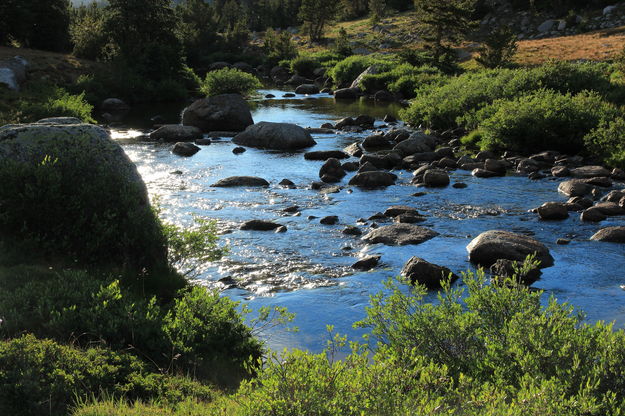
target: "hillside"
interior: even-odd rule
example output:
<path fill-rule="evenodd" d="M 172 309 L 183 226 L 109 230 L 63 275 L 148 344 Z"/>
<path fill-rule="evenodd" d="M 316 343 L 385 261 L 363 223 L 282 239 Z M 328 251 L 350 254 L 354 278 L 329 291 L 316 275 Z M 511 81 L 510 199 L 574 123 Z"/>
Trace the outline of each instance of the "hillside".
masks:
<path fill-rule="evenodd" d="M 580 23 L 571 28 L 556 30 L 562 20 L 549 19 L 549 15 L 528 17 L 526 13 L 499 16 L 487 15 L 482 22 L 481 29 L 473 34 L 472 38 L 458 49 L 458 54 L 463 60 L 467 60 L 475 54 L 480 42 L 488 31 L 488 26 L 493 19 L 509 24 L 519 33 L 518 49 L 515 59 L 516 63 L 534 65 L 552 59 L 569 61 L 584 60 L 602 61 L 612 59 L 620 53 L 625 45 L 625 28 L 623 15 L 625 8 L 621 7 L 611 14 L 603 15 L 601 10 L 590 12 L 580 18 Z M 344 22 L 335 22 L 327 28 L 326 35 L 329 45 L 333 42 L 340 28 L 346 29 L 351 45 L 356 53 L 389 52 L 402 48 L 416 48 L 422 45 L 416 25 L 417 17 L 414 10 L 402 13 L 395 13 L 381 20 L 378 24 L 372 25 L 371 21 L 367 18 Z M 302 51 L 312 51 L 322 49 L 321 45 L 308 45 L 306 37 L 295 34 L 294 39 Z M 549 20 L 553 21 L 554 30 L 541 32 L 537 29 L 545 22 Z"/>

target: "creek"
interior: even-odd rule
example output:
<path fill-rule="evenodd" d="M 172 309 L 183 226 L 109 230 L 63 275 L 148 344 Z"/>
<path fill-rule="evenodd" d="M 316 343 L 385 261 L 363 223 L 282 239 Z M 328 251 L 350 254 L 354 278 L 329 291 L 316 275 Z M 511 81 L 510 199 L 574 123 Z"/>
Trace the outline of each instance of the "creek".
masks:
<path fill-rule="evenodd" d="M 589 241 L 589 237 L 602 227 L 625 224 L 625 217 L 612 217 L 599 224 L 582 223 L 575 212 L 564 221 L 542 221 L 528 210 L 548 201 L 566 201 L 566 197 L 556 191 L 560 179 L 550 178 L 534 181 L 520 175 L 486 179 L 474 178 L 469 171 L 455 170 L 450 173 L 452 182 L 465 182 L 468 188 L 424 189 L 410 184 L 412 172 L 397 171 L 397 185 L 384 189 L 366 191 L 346 186 L 353 172 L 343 179 L 341 192 L 326 194 L 310 189 L 311 182 L 319 180 L 318 173 L 323 161 L 304 161 L 303 152 L 287 153 L 248 148 L 244 154 L 235 155 L 229 138 L 216 141 L 188 159 L 172 155 L 171 145 L 132 140 L 139 132 L 118 130 L 114 134 L 138 168 L 153 196 L 158 195 L 166 219 L 187 226 L 192 224 L 194 215 L 217 220 L 221 235 L 220 241 L 230 247 L 230 253 L 222 260 L 204 267 L 197 279 L 205 285 L 223 290 L 225 296 L 248 303 L 253 310 L 263 306 L 285 306 L 297 315 L 294 323 L 300 330 L 294 334 L 278 329 L 265 333 L 268 345 L 275 349 L 297 347 L 319 352 L 327 341 L 326 325 L 332 324 L 337 332 L 357 340 L 363 331 L 352 328 L 352 323 L 364 317 L 370 295 L 384 289 L 383 281 L 398 274 L 410 256 L 417 256 L 458 273 L 472 268 L 467 256 L 466 245 L 484 230 L 501 229 L 530 235 L 547 245 L 556 262 L 554 266 L 543 270 L 543 276 L 532 285 L 563 302 L 569 302 L 585 312 L 589 323 L 598 320 L 615 321 L 617 327 L 625 326 L 625 291 L 619 287 L 625 283 L 625 249 L 623 245 Z M 251 102 L 254 121 L 286 122 L 313 127 L 345 117 L 366 114 L 376 117 L 378 127 L 385 114 L 397 112 L 398 106 L 378 106 L 363 100 L 340 105 L 326 95 L 289 98 L 261 99 Z M 366 233 L 370 224 L 358 225 L 357 220 L 383 211 L 391 205 L 411 205 L 428 217 L 422 225 L 437 231 L 440 235 L 422 244 L 397 247 L 364 244 L 358 237 L 341 234 L 345 225 L 357 225 Z M 149 128 L 149 115 L 161 114 L 166 122 L 177 123 L 182 106 L 138 109 L 129 115 L 127 125 L 136 129 Z M 306 150 L 339 150 L 371 133 L 314 134 L 317 146 Z M 272 184 L 267 188 L 211 188 L 211 184 L 222 178 L 237 175 L 261 176 Z M 240 231 L 239 224 L 250 219 L 272 220 L 288 227 L 287 233 Z M 381 254 L 381 263 L 370 272 L 356 272 L 350 267 L 360 256 Z M 340 223 L 332 226 L 319 224 L 319 218 L 337 214 Z M 286 177 L 297 185 L 296 189 L 283 188 L 277 184 Z M 301 215 L 286 214 L 282 210 L 295 204 L 300 207 Z M 261 90 L 262 96 L 269 93 L 281 97 L 285 91 Z M 572 239 L 569 245 L 556 245 L 557 238 Z M 422 197 L 412 196 L 417 191 L 426 192 Z M 427 299 L 435 300 L 436 294 L 431 292 Z"/>

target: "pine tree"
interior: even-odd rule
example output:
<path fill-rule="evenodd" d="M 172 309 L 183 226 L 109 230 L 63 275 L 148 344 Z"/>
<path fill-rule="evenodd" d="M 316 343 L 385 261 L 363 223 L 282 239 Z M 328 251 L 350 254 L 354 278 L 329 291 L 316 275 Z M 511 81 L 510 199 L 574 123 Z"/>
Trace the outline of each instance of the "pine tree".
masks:
<path fill-rule="evenodd" d="M 433 53 L 434 59 L 438 61 L 450 52 L 450 44 L 457 43 L 465 39 L 465 37 L 473 28 L 475 24 L 471 17 L 475 9 L 476 0 L 415 0 L 415 8 L 417 17 L 422 27 L 423 31 L 422 37 L 429 45 Z"/>
<path fill-rule="evenodd" d="M 481 55 L 476 60 L 478 63 L 487 68 L 495 68 L 504 66 L 510 63 L 517 49 L 517 38 L 515 33 L 507 26 L 503 26 L 489 34 L 479 51 Z"/>
<path fill-rule="evenodd" d="M 329 22 L 334 19 L 340 3 L 335 0 L 303 0 L 299 12 L 299 17 L 304 23 L 304 27 L 309 37 L 311 42 L 318 41 L 322 39 L 324 26 Z"/>

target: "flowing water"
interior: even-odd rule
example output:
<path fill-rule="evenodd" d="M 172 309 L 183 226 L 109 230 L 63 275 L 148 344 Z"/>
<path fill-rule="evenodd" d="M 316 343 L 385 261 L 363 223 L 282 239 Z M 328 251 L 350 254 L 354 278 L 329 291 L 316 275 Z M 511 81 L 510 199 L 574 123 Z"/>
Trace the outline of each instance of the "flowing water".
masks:
<path fill-rule="evenodd" d="M 603 320 L 614 321 L 621 327 L 625 325 L 625 292 L 619 286 L 625 283 L 625 249 L 623 245 L 588 241 L 589 237 L 601 227 L 625 224 L 625 217 L 613 217 L 599 225 L 581 223 L 577 214 L 564 221 L 544 222 L 528 210 L 547 201 L 565 201 L 565 197 L 557 192 L 558 180 L 551 178 L 533 182 L 523 176 L 483 179 L 472 177 L 469 172 L 457 170 L 451 173 L 452 182 L 465 182 L 468 188 L 423 189 L 410 185 L 411 172 L 399 171 L 397 184 L 386 189 L 366 191 L 346 186 L 337 193 L 326 194 L 310 189 L 310 183 L 317 180 L 321 162 L 304 160 L 302 152 L 288 153 L 251 149 L 240 155 L 232 154 L 233 145 L 227 138 L 204 147 L 194 157 L 184 158 L 171 154 L 171 145 L 122 140 L 125 151 L 137 165 L 152 195 L 158 195 L 167 220 L 189 226 L 196 215 L 217 220 L 222 235 L 220 241 L 230 247 L 230 254 L 222 260 L 204 267 L 197 280 L 208 286 L 222 289 L 225 296 L 246 302 L 254 309 L 263 306 L 285 306 L 297 315 L 294 324 L 301 328 L 297 334 L 275 329 L 264 335 L 272 348 L 297 347 L 320 351 L 327 340 L 326 325 L 333 324 L 336 331 L 356 338 L 363 332 L 352 328 L 352 323 L 364 317 L 370 295 L 382 290 L 385 279 L 397 274 L 410 256 L 417 256 L 459 272 L 472 268 L 467 258 L 466 245 L 481 232 L 492 229 L 503 229 L 531 235 L 548 246 L 555 260 L 555 266 L 544 270 L 541 280 L 532 285 L 584 310 L 589 321 Z M 347 116 L 370 114 L 379 120 L 387 113 L 395 113 L 399 108 L 374 105 L 365 101 L 338 105 L 325 95 L 252 101 L 254 121 L 288 122 L 313 127 Z M 392 205 L 415 206 L 428 220 L 423 224 L 441 235 L 422 244 L 397 247 L 364 244 L 359 238 L 342 234 L 341 229 Z M 371 132 L 313 135 L 318 144 L 309 150 L 341 149 Z M 222 178 L 236 175 L 261 176 L 272 184 L 267 188 L 211 188 L 211 184 Z M 237 226 L 250 219 L 272 220 L 288 227 L 287 233 L 240 231 Z M 360 256 L 382 254 L 381 264 L 370 272 L 356 272 L 350 267 Z M 151 109 L 151 116 L 159 112 L 167 122 L 177 122 L 181 107 Z M 130 115 L 129 124 L 137 129 L 149 126 L 149 117 L 139 111 L 137 116 Z M 341 222 L 334 226 L 320 225 L 319 218 L 336 214 Z M 297 185 L 297 189 L 287 189 L 277 185 L 285 177 Z M 286 214 L 282 210 L 293 205 L 300 206 L 301 215 Z M 555 245 L 560 237 L 573 239 L 568 246 Z M 114 135 L 119 139 L 137 134 L 118 130 Z M 283 91 L 265 90 L 261 94 L 271 93 L 281 98 Z M 426 191 L 422 197 L 411 196 L 418 191 Z M 370 222 L 359 226 L 366 232 Z M 353 172 L 341 182 L 346 184 Z"/>

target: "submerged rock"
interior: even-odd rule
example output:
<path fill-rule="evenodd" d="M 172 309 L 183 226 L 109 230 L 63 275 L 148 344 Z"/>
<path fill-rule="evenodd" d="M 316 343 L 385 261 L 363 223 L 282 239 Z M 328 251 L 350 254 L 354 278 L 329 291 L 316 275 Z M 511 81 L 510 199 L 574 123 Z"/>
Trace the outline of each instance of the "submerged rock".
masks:
<path fill-rule="evenodd" d="M 202 131 L 196 127 L 191 126 L 173 125 L 163 125 L 148 135 L 151 140 L 161 140 L 167 142 L 171 142 L 194 141 L 202 138 Z"/>
<path fill-rule="evenodd" d="M 361 259 L 354 263 L 351 267 L 358 270 L 367 271 L 373 268 L 378 264 L 381 257 L 380 255 L 374 255 L 372 256 L 368 256 Z"/>
<path fill-rule="evenodd" d="M 238 186 L 247 187 L 262 187 L 269 186 L 269 182 L 264 179 L 259 177 L 247 176 L 234 176 L 232 177 L 224 178 L 211 185 L 211 187 L 240 187 Z"/>
<path fill-rule="evenodd" d="M 277 230 L 278 228 L 283 227 L 282 225 L 271 221 L 261 220 L 250 220 L 241 225 L 240 229 L 243 230 L 264 231 L 268 231 Z"/>
<path fill-rule="evenodd" d="M 179 142 L 174 145 L 172 149 L 172 153 L 181 156 L 188 157 L 192 156 L 201 150 L 199 147 L 192 143 L 186 142 Z"/>
<path fill-rule="evenodd" d="M 431 229 L 411 224 L 405 224 L 394 224 L 380 227 L 370 232 L 363 237 L 363 239 L 366 243 L 373 244 L 380 243 L 388 245 L 398 245 L 419 244 L 437 236 L 439 234 Z"/>

